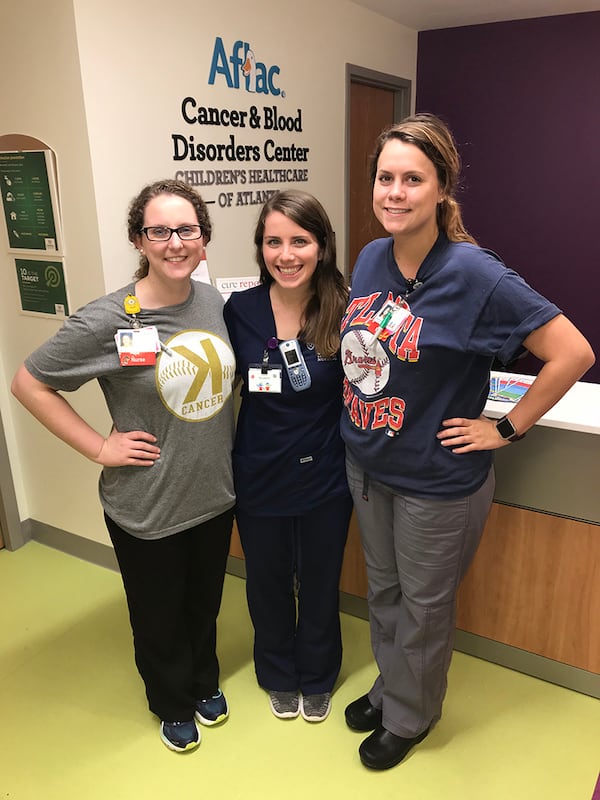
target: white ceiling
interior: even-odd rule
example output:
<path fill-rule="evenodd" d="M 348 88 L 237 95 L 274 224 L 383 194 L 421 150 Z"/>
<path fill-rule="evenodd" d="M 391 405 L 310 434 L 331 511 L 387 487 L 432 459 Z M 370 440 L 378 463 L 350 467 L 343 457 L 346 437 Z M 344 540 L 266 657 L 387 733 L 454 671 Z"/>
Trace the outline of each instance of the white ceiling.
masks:
<path fill-rule="evenodd" d="M 375 12 L 417 31 L 453 27 L 536 17 L 540 17 L 600 10 L 600 0 L 352 0 L 358 5 Z"/>

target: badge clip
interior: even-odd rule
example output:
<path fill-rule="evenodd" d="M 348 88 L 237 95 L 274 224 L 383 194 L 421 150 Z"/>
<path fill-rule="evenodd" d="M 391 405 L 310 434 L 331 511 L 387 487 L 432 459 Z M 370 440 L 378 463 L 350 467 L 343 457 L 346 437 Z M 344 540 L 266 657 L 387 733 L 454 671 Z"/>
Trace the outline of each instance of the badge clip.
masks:
<path fill-rule="evenodd" d="M 127 294 L 123 302 L 125 313 L 131 317 L 130 324 L 133 329 L 142 329 L 142 323 L 138 320 L 136 315 L 141 312 L 141 307 L 138 298 L 132 294 Z M 168 356 L 172 356 L 172 351 L 158 339 L 158 343 L 162 352 L 166 353 Z"/>
<path fill-rule="evenodd" d="M 124 298 L 124 309 L 127 315 L 131 317 L 130 323 L 132 328 L 136 329 L 141 327 L 141 323 L 136 316 L 141 310 L 139 301 L 135 295 L 129 294 Z"/>

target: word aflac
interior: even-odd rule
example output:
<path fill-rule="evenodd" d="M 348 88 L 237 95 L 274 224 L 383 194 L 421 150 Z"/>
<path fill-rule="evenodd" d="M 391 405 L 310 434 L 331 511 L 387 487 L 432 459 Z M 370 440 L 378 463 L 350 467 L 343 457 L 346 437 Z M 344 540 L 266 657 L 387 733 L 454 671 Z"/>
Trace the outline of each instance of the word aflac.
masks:
<path fill-rule="evenodd" d="M 275 65 L 268 67 L 263 63 L 256 60 L 254 52 L 250 47 L 249 43 L 238 40 L 233 44 L 231 54 L 227 55 L 223 41 L 221 37 L 216 37 L 209 73 L 208 84 L 214 86 L 217 75 L 222 76 L 225 80 L 228 88 L 240 89 L 243 80 L 246 92 L 285 97 L 285 93 L 274 83 L 280 73 L 280 67 Z"/>

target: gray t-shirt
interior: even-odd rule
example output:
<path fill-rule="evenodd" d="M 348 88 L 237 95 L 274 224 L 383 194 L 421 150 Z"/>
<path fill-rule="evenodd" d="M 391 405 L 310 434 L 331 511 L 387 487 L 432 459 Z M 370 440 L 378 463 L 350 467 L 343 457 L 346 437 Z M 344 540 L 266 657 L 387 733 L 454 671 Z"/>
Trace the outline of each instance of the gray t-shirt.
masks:
<path fill-rule="evenodd" d="M 151 467 L 103 467 L 99 483 L 100 498 L 105 511 L 121 528 L 140 539 L 155 539 L 174 534 L 215 517 L 233 506 L 234 496 L 231 461 L 234 426 L 232 388 L 235 372 L 235 363 L 222 313 L 223 302 L 219 292 L 209 285 L 193 281 L 190 296 L 180 305 L 140 311 L 138 318 L 143 326 L 156 325 L 160 342 L 168 348 L 157 354 L 155 366 L 121 366 L 115 339 L 116 330 L 130 328 L 130 318 L 124 311 L 124 297 L 135 292 L 134 283 L 86 305 L 69 318 L 58 332 L 26 359 L 25 366 L 34 377 L 56 390 L 73 391 L 88 381 L 98 379 L 110 413 L 117 431 L 143 430 L 156 435 L 161 452 L 160 459 Z"/>

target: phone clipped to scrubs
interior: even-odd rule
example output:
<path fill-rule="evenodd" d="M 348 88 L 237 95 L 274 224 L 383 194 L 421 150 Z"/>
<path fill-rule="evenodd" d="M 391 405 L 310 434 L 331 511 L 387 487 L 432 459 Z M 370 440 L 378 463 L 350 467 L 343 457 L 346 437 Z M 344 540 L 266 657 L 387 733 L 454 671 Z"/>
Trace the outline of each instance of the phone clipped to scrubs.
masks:
<path fill-rule="evenodd" d="M 279 348 L 282 354 L 285 367 L 292 387 L 294 391 L 299 392 L 308 389 L 311 385 L 311 378 L 300 347 L 298 340 L 294 339 L 285 341 L 279 344 Z"/>

